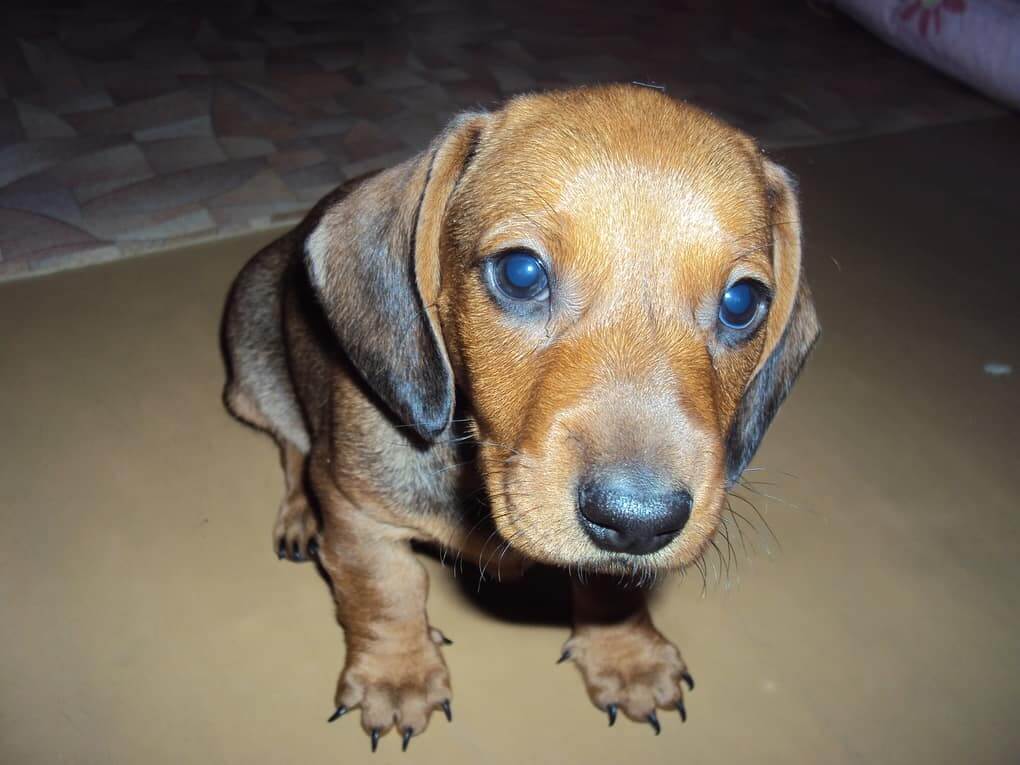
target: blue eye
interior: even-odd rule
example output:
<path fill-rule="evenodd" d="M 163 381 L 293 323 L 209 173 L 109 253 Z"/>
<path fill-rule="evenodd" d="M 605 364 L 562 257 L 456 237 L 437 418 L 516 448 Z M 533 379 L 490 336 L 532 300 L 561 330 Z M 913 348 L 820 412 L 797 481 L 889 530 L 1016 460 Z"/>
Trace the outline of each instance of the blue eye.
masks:
<path fill-rule="evenodd" d="M 741 280 L 728 287 L 723 294 L 719 310 L 719 318 L 723 325 L 732 329 L 746 329 L 754 320 L 758 313 L 758 309 L 762 301 L 763 289 L 755 282 L 751 280 Z"/>
<path fill-rule="evenodd" d="M 538 296 L 548 287 L 548 277 L 542 264 L 534 254 L 526 251 L 513 251 L 500 257 L 495 266 L 495 282 L 500 291 L 510 298 L 517 300 L 528 300 Z"/>

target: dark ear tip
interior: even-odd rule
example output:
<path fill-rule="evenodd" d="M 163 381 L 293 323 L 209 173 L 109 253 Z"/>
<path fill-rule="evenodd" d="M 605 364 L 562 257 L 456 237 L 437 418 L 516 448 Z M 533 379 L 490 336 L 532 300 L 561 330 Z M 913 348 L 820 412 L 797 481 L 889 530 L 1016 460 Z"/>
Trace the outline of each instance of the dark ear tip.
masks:
<path fill-rule="evenodd" d="M 403 399 L 405 406 L 397 412 L 398 416 L 424 440 L 430 442 L 437 440 L 449 427 L 453 415 L 454 397 L 453 386 L 445 379 L 428 379 L 419 387 L 408 386 L 400 390 L 400 395 L 393 397 L 398 401 Z M 434 365 L 441 368 L 442 358 L 435 358 Z"/>
<path fill-rule="evenodd" d="M 446 431 L 450 424 L 452 407 L 439 407 L 433 411 L 416 407 L 413 411 L 409 412 L 406 424 L 418 434 L 426 442 L 434 442 Z"/>
<path fill-rule="evenodd" d="M 793 315 L 772 355 L 751 382 L 738 407 L 726 444 L 726 488 L 730 489 L 737 484 L 743 472 L 753 457 L 767 429 L 801 371 L 821 334 L 821 328 L 806 283 L 802 282 L 801 293 L 796 302 Z"/>
<path fill-rule="evenodd" d="M 448 420 L 445 420 L 441 423 L 432 424 L 426 423 L 415 423 L 414 428 L 419 435 L 425 440 L 431 442 L 436 440 L 441 436 L 448 426 Z"/>

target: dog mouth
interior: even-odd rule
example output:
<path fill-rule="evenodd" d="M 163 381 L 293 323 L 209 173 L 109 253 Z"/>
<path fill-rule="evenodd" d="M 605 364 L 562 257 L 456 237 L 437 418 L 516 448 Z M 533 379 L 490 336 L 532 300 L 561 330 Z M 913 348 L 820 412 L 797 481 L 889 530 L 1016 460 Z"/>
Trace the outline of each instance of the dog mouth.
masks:
<path fill-rule="evenodd" d="M 608 549 L 592 539 L 592 531 L 584 527 L 573 510 L 536 521 L 536 514 L 525 509 L 537 506 L 533 498 L 503 494 L 500 501 L 491 507 L 493 524 L 502 541 L 499 545 L 492 545 L 494 558 L 499 558 L 507 547 L 537 562 L 566 569 L 580 576 L 601 574 L 619 577 L 622 582 L 640 585 L 651 584 L 666 573 L 680 571 L 698 564 L 704 551 L 710 545 L 712 533 L 704 533 L 704 522 L 694 523 L 683 530 L 670 530 L 638 543 L 623 542 L 628 546 L 622 549 Z M 616 531 L 607 528 L 603 534 L 616 535 Z"/>
<path fill-rule="evenodd" d="M 617 575 L 629 581 L 647 581 L 663 573 L 694 566 L 710 543 L 719 522 L 723 489 L 708 478 L 690 486 L 671 471 L 631 461 L 596 467 L 588 460 L 567 463 L 542 457 L 516 446 L 513 450 L 497 449 L 495 440 L 478 439 L 491 521 L 500 541 L 487 544 L 497 559 L 507 547 L 534 561 L 575 571 Z"/>

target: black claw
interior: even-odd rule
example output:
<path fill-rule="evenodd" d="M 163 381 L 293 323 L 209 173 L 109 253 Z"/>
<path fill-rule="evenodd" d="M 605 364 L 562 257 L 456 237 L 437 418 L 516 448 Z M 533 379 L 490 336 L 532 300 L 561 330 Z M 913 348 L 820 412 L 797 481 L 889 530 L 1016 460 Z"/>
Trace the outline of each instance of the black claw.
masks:
<path fill-rule="evenodd" d="M 618 706 L 615 704 L 608 705 L 606 710 L 609 718 L 609 726 L 611 727 L 615 724 L 617 717 Z"/>
<path fill-rule="evenodd" d="M 286 548 L 285 541 L 281 539 L 278 545 L 277 551 L 278 559 L 283 560 L 286 556 Z"/>
<path fill-rule="evenodd" d="M 681 717 L 682 722 L 686 722 L 687 716 L 685 706 L 682 700 L 679 700 L 676 705 L 678 711 Z"/>
<path fill-rule="evenodd" d="M 380 730 L 377 728 L 371 730 L 371 749 L 373 753 L 376 752 L 380 736 Z"/>
<path fill-rule="evenodd" d="M 448 721 L 448 722 L 452 722 L 452 711 L 451 706 L 449 700 L 444 700 L 440 705 Z"/>
<path fill-rule="evenodd" d="M 571 658 L 571 652 L 565 649 L 559 658 L 556 663 L 559 664 L 563 663 Z"/>
<path fill-rule="evenodd" d="M 655 732 L 655 735 L 659 735 L 661 732 L 661 726 L 659 722 L 655 711 L 651 712 L 646 719 L 653 728 Z"/>
<path fill-rule="evenodd" d="M 410 741 L 414 733 L 413 728 L 406 728 L 403 733 L 402 740 L 402 751 L 406 752 Z"/>
<path fill-rule="evenodd" d="M 695 684 L 693 679 L 691 675 L 686 670 L 680 674 L 682 679 L 688 686 L 689 690 L 693 691 Z"/>
<path fill-rule="evenodd" d="M 331 723 L 335 721 L 347 713 L 348 709 L 345 705 L 341 705 L 336 708 L 334 713 L 328 718 L 327 722 Z"/>
<path fill-rule="evenodd" d="M 316 557 L 318 554 L 318 543 L 314 540 L 308 544 L 308 553 L 309 557 Z"/>
<path fill-rule="evenodd" d="M 443 645 L 450 646 L 454 644 L 455 643 L 444 634 L 442 637 L 442 641 Z"/>
<path fill-rule="evenodd" d="M 303 556 L 301 550 L 299 542 L 295 542 L 292 547 L 292 559 L 295 561 L 301 561 Z"/>

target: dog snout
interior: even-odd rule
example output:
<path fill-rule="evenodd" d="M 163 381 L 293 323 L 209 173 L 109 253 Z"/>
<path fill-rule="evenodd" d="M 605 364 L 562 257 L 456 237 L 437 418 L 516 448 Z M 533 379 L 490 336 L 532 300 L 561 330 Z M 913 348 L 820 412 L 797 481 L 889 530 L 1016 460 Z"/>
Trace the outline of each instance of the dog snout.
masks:
<path fill-rule="evenodd" d="M 577 499 L 581 525 L 596 545 L 605 550 L 640 555 L 652 553 L 664 547 L 679 534 L 689 519 L 693 503 L 692 495 L 685 487 L 668 485 L 640 469 L 618 469 L 587 478 L 580 482 Z"/>

